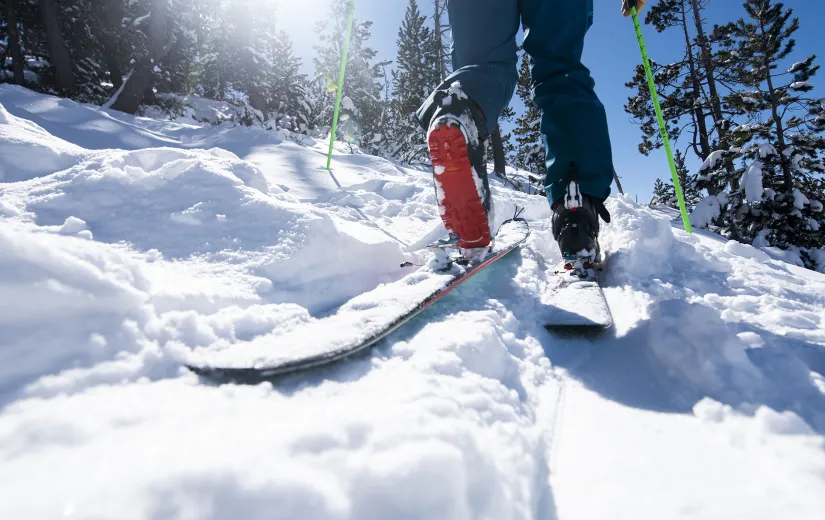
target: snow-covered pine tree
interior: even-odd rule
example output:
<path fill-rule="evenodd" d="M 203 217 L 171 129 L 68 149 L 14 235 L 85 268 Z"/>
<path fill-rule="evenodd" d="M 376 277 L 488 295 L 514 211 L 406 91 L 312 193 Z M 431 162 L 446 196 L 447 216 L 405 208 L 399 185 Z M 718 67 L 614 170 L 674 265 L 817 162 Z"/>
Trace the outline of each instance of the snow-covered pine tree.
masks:
<path fill-rule="evenodd" d="M 685 51 L 680 60 L 664 65 L 652 62 L 654 75 L 671 141 L 678 143 L 682 137 L 686 137 L 685 149 L 692 152 L 700 161 L 704 161 L 714 149 L 726 146 L 732 114 L 724 110 L 719 99 L 719 80 L 728 78 L 728 67 L 716 51 L 717 43 L 726 36 L 721 32 L 714 32 L 709 38 L 706 34 L 702 14 L 707 4 L 689 0 L 662 0 L 651 6 L 644 21 L 654 26 L 659 33 L 669 31 L 678 34 Z M 646 156 L 663 145 L 643 66 L 638 64 L 633 79 L 625 85 L 634 90 L 635 95 L 629 98 L 625 110 L 639 124 L 642 134 L 639 150 Z M 710 193 L 717 193 L 725 187 L 711 184 L 706 186 Z M 683 186 L 687 190 L 695 189 L 690 186 Z"/>
<path fill-rule="evenodd" d="M 162 71 L 161 66 L 172 45 L 176 22 L 177 8 L 182 0 L 131 0 L 125 2 L 122 37 L 130 50 L 128 78 L 111 100 L 112 109 L 134 114 L 143 102 L 146 95 L 152 93 L 152 86 L 159 78 Z"/>
<path fill-rule="evenodd" d="M 249 104 L 255 112 L 254 117 L 262 122 L 266 117 L 267 110 L 272 104 L 269 97 L 271 92 L 270 81 L 274 73 L 274 65 L 272 61 L 272 50 L 277 44 L 277 34 L 275 30 L 274 5 L 260 0 L 235 0 L 230 5 L 229 11 L 230 37 L 229 54 L 232 60 L 232 86 L 238 93 L 245 97 Z"/>
<path fill-rule="evenodd" d="M 0 44 L 0 82 L 10 81 L 19 85 L 25 85 L 25 68 L 20 33 L 20 14 L 17 0 L 5 0 L 4 8 L 0 13 L 0 42 L 6 42 Z M 11 60 L 10 67 L 6 67 L 7 59 Z"/>
<path fill-rule="evenodd" d="M 702 199 L 702 192 L 697 186 L 697 175 L 690 175 L 686 162 L 686 157 L 681 151 L 677 150 L 674 157 L 680 184 L 682 187 L 686 205 L 689 210 L 695 207 Z M 656 178 L 654 186 L 654 198 L 650 205 L 664 205 L 675 209 L 679 209 L 679 204 L 672 178 L 668 178 L 666 182 Z"/>
<path fill-rule="evenodd" d="M 339 137 L 358 143 L 364 150 L 374 150 L 383 138 L 384 131 L 382 127 L 386 120 L 386 102 L 382 97 L 385 81 L 384 66 L 387 62 L 376 61 L 377 52 L 369 46 L 372 22 L 355 19 L 353 24 L 346 71 L 343 96 L 351 101 L 346 106 L 342 105 L 342 120 L 339 125 Z M 334 100 L 349 11 L 350 0 L 331 0 L 329 16 L 315 26 L 321 44 L 315 47 L 316 53 L 314 60 L 317 95 L 313 96 L 319 111 L 315 114 L 314 123 L 323 126 L 331 126 L 334 107 Z"/>
<path fill-rule="evenodd" d="M 545 194 L 545 182 L 546 172 L 545 151 L 540 131 L 541 113 L 532 101 L 529 59 L 525 52 L 521 59 L 516 93 L 524 104 L 525 110 L 516 120 L 516 127 L 513 132 L 515 136 L 515 166 L 531 173 L 530 177 L 531 183 L 535 186 L 537 193 Z"/>
<path fill-rule="evenodd" d="M 650 205 L 652 207 L 660 206 L 673 207 L 674 203 L 678 205 L 674 187 L 672 182 L 664 182 L 661 178 L 657 178 L 654 184 L 653 195 Z"/>
<path fill-rule="evenodd" d="M 392 84 L 390 104 L 390 122 L 388 151 L 390 155 L 406 163 L 427 163 L 429 159 L 425 134 L 420 127 L 414 113 L 430 93 L 440 82 L 440 73 L 437 61 L 437 51 L 434 31 L 425 25 L 426 17 L 421 14 L 416 0 L 409 0 L 406 12 L 397 36 L 397 52 L 396 67 L 392 74 Z"/>
<path fill-rule="evenodd" d="M 774 3 L 770 0 L 745 0 L 744 6 L 748 16 L 726 26 L 731 38 L 723 50 L 733 64 L 736 77 L 743 88 L 732 93 L 726 99 L 727 104 L 747 114 L 749 120 L 731 131 L 733 149 L 716 151 L 703 166 L 703 176 L 710 178 L 723 178 L 732 174 L 718 166 L 720 157 L 726 156 L 740 160 L 741 166 L 733 174 L 742 185 L 725 197 L 726 207 L 722 217 L 724 230 L 733 239 L 762 246 L 770 245 L 785 248 L 795 248 L 810 268 L 814 263 L 805 250 L 825 247 L 825 215 L 822 210 L 825 143 L 825 112 L 822 100 L 805 96 L 813 87 L 809 81 L 819 69 L 814 55 L 787 67 L 796 43 L 793 36 L 799 27 L 799 20 L 781 3 Z"/>
<path fill-rule="evenodd" d="M 279 31 L 271 42 L 271 61 L 272 65 L 269 80 L 269 110 L 277 115 L 278 125 L 283 128 L 305 134 L 310 128 L 311 108 L 308 97 L 306 75 L 300 72 L 301 60 L 294 55 L 292 43 L 285 31 Z"/>
<path fill-rule="evenodd" d="M 224 2 L 209 2 L 203 4 L 198 27 L 199 59 L 196 66 L 196 80 L 193 86 L 193 92 L 208 99 L 221 100 L 226 100 L 232 80 L 232 75 L 233 62 L 230 54 L 232 26 L 224 21 L 228 16 L 224 14 L 229 5 Z"/>

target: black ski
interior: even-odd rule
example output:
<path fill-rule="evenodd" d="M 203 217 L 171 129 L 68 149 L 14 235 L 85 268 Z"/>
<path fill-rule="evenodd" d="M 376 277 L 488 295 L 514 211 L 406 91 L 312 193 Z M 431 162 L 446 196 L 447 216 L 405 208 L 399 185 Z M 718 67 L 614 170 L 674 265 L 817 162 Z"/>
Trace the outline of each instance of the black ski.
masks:
<path fill-rule="evenodd" d="M 586 276 L 581 277 L 562 268 L 558 269 L 559 285 L 552 297 L 551 309 L 545 318 L 545 328 L 551 332 L 561 335 L 590 335 L 600 333 L 612 327 L 613 323 L 612 315 L 600 283 L 603 272 L 607 265 L 603 263 L 592 269 Z"/>

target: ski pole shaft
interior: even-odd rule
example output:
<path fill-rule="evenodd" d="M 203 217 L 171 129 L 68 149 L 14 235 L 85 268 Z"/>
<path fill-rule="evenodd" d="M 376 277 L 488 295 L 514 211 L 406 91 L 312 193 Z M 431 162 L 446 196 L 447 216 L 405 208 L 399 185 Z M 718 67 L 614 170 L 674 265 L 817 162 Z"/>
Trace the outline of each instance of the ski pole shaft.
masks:
<path fill-rule="evenodd" d="M 642 32 L 641 25 L 639 21 L 638 12 L 634 4 L 631 11 L 641 54 L 649 88 L 656 114 L 661 135 L 668 158 L 674 185 L 685 229 L 687 233 L 692 233 L 692 229 L 685 202 L 672 149 L 658 95 L 655 82 Z"/>
<path fill-rule="evenodd" d="M 331 169 L 331 160 L 337 128 L 342 98 L 345 75 L 354 16 L 355 6 L 355 0 L 351 0 L 350 4 L 346 31 L 338 82 L 336 100 L 331 131 L 328 155 L 326 167 L 327 171 Z"/>

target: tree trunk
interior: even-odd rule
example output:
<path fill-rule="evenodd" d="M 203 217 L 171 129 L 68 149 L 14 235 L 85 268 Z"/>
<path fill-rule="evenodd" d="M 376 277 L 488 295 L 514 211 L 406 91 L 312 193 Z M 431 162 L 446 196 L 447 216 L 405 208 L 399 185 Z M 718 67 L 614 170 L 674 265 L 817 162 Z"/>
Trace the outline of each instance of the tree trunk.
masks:
<path fill-rule="evenodd" d="M 444 49 L 441 18 L 446 0 L 435 0 L 434 21 L 435 36 L 436 36 L 437 57 L 440 69 L 441 81 L 445 80 L 447 76 L 446 65 L 446 54 Z"/>
<path fill-rule="evenodd" d="M 491 136 L 491 142 L 493 154 L 494 170 L 495 174 L 505 179 L 506 169 L 506 160 L 500 126 L 497 124 Z"/>
<path fill-rule="evenodd" d="M 103 51 L 107 53 L 105 58 L 111 81 L 112 81 L 113 87 L 116 91 L 120 89 L 123 84 L 122 70 L 121 72 L 118 62 L 114 55 L 108 52 L 109 48 L 108 47 Z"/>
<path fill-rule="evenodd" d="M 110 106 L 116 110 L 132 114 L 138 110 L 146 92 L 150 87 L 155 74 L 154 69 L 165 57 L 170 48 L 169 33 L 167 26 L 168 17 L 166 0 L 152 0 L 151 17 L 149 21 L 149 38 L 147 55 L 141 57 L 120 91 Z"/>
<path fill-rule="evenodd" d="M 263 91 L 260 87 L 251 87 L 248 92 L 249 103 L 252 108 L 259 111 L 266 117 L 267 107 L 266 98 Z"/>
<path fill-rule="evenodd" d="M 777 149 L 782 170 L 784 183 L 787 195 L 790 195 L 793 191 L 793 178 L 790 170 L 790 166 L 785 153 L 787 149 L 787 145 L 784 134 L 784 127 L 782 119 L 779 113 L 779 100 L 773 82 L 770 65 L 770 59 L 769 52 L 765 43 L 767 38 L 763 20 L 760 20 L 760 27 L 762 39 L 762 48 L 764 56 L 765 79 L 766 79 L 770 94 L 772 114 L 777 134 Z"/>
<path fill-rule="evenodd" d="M 706 71 L 708 87 L 711 98 L 712 115 L 719 138 L 720 146 L 725 149 L 730 149 L 730 144 L 728 138 L 728 123 L 724 118 L 722 107 L 721 99 L 718 92 L 715 75 L 715 67 L 713 63 L 709 44 L 706 37 L 700 12 L 698 0 L 690 0 L 693 8 L 694 16 L 698 39 L 700 44 L 702 60 Z M 733 164 L 726 160 L 725 168 L 731 181 L 731 191 L 738 189 L 738 181 L 733 175 L 734 171 Z"/>
<path fill-rule="evenodd" d="M 714 119 L 720 139 L 720 142 L 724 145 L 727 141 L 727 128 L 722 111 L 721 100 L 718 93 L 715 76 L 715 67 L 713 63 L 709 45 L 704 30 L 701 14 L 697 0 L 691 0 L 694 13 L 694 19 L 701 51 L 702 59 L 707 76 L 708 87 L 711 98 L 711 103 Z"/>
<path fill-rule="evenodd" d="M 687 18 L 685 2 L 681 2 L 682 20 L 682 24 L 684 35 L 692 86 L 696 97 L 700 98 L 702 94 L 702 89 L 696 65 L 687 24 Z M 694 112 L 699 132 L 699 136 L 701 152 L 699 156 L 703 162 L 713 150 L 710 149 L 710 143 L 705 114 L 701 107 L 695 107 Z"/>
<path fill-rule="evenodd" d="M 7 27 L 7 35 L 8 47 L 12 58 L 13 76 L 13 83 L 20 85 L 24 85 L 24 61 L 20 45 L 19 32 L 15 6 L 15 0 L 5 0 Z"/>
<path fill-rule="evenodd" d="M 40 6 L 42 18 L 48 41 L 50 54 L 49 60 L 53 68 L 56 89 L 65 93 L 70 93 L 74 91 L 75 85 L 72 62 L 70 54 L 63 34 L 56 0 L 40 0 Z"/>

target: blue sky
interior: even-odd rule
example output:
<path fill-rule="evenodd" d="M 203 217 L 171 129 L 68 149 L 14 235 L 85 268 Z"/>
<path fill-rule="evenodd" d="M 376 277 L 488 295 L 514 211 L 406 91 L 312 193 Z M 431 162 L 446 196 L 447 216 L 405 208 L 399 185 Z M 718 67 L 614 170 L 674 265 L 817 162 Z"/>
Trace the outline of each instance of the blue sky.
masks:
<path fill-rule="evenodd" d="M 656 151 L 648 157 L 640 155 L 637 148 L 640 134 L 637 126 L 630 122 L 623 108 L 630 91 L 624 85 L 631 75 L 640 58 L 632 23 L 620 14 L 620 0 L 594 0 L 595 21 L 586 41 L 584 62 L 591 70 L 596 81 L 596 90 L 606 107 L 614 152 L 614 161 L 626 192 L 639 195 L 640 201 L 649 201 L 654 180 L 658 177 L 666 178 L 670 176 L 667 160 L 663 151 Z M 314 25 L 325 13 L 328 0 L 276 0 L 282 26 L 292 37 L 298 52 L 310 69 L 315 42 Z M 356 16 L 374 21 L 372 45 L 379 51 L 381 59 L 394 60 L 397 32 L 407 5 L 407 0 L 357 0 Z M 798 60 L 815 53 L 820 56 L 819 63 L 825 65 L 825 38 L 820 34 L 818 21 L 825 19 L 825 3 L 820 0 L 786 0 L 785 5 L 792 8 L 801 21 L 801 29 L 797 32 L 798 48 L 794 57 Z M 643 26 L 651 59 L 661 62 L 678 58 L 680 42 L 676 35 L 658 34 L 651 26 Z M 711 0 L 707 14 L 708 24 L 721 23 L 743 16 L 745 12 L 739 0 Z M 820 74 L 814 81 L 817 95 L 825 96 L 825 74 Z M 422 12 L 430 12 L 432 0 L 418 0 Z"/>

